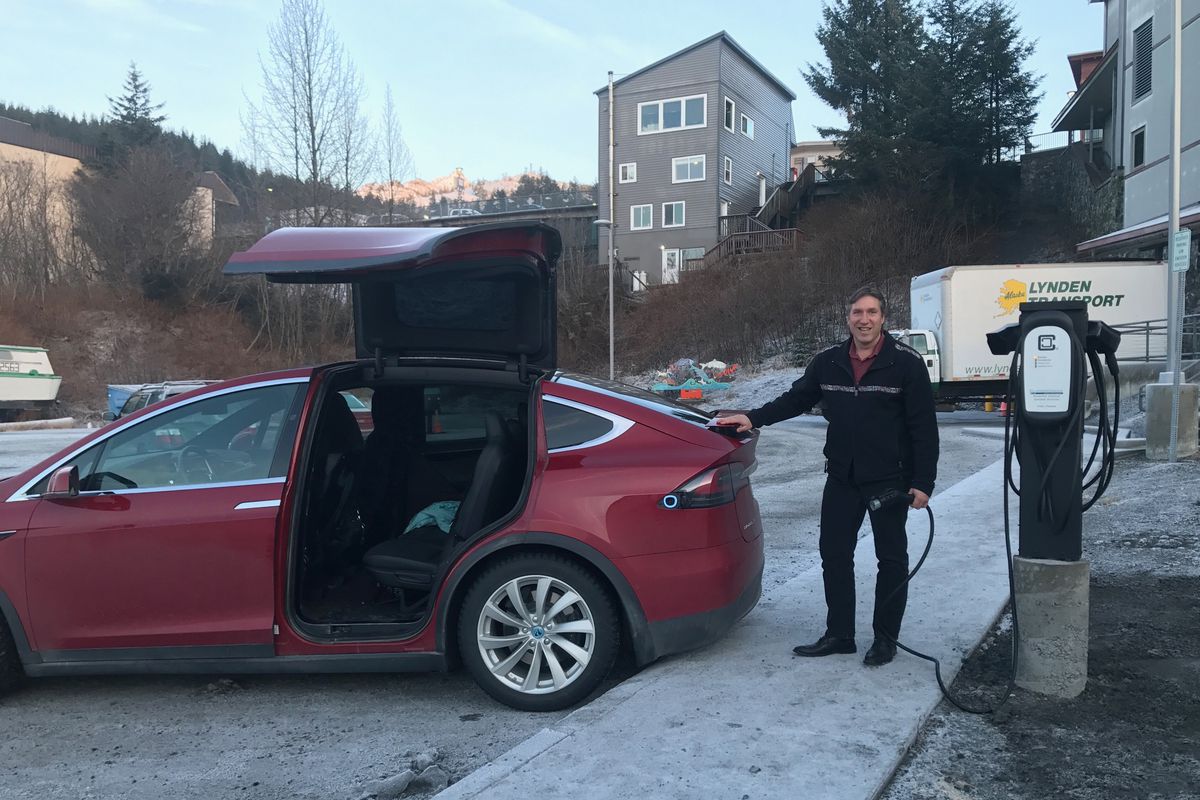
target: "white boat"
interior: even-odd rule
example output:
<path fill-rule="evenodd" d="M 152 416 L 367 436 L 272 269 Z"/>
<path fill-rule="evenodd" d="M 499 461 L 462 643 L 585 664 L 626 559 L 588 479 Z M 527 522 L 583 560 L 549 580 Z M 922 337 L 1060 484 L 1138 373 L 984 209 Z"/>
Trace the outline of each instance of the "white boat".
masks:
<path fill-rule="evenodd" d="M 0 420 L 25 410 L 49 407 L 56 399 L 62 378 L 54 373 L 46 348 L 20 346 L 0 345 Z"/>

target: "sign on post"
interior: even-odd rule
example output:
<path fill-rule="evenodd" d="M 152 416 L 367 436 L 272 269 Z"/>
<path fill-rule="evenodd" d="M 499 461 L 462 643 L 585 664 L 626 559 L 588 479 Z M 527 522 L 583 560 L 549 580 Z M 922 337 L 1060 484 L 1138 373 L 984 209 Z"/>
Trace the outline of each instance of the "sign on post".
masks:
<path fill-rule="evenodd" d="M 1173 238 L 1171 261 L 1171 271 L 1176 273 L 1188 271 L 1190 258 L 1192 231 L 1187 227 L 1176 232 Z"/>

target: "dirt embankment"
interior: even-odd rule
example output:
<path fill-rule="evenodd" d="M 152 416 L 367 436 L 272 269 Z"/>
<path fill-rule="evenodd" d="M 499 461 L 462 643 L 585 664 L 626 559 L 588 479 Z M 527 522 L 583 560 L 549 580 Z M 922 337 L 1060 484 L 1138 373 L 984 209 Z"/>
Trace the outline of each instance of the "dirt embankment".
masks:
<path fill-rule="evenodd" d="M 175 310 L 135 297 L 124 296 L 98 288 L 60 289 L 51 290 L 43 297 L 0 297 L 0 343 L 47 347 L 55 372 L 63 376 L 56 416 L 72 416 L 79 420 L 97 419 L 106 407 L 105 385 L 112 383 L 138 383 L 195 378 L 223 379 L 264 370 L 296 366 L 296 359 L 256 346 L 256 332 L 233 309 L 195 307 Z M 349 351 L 332 357 L 350 357 Z"/>

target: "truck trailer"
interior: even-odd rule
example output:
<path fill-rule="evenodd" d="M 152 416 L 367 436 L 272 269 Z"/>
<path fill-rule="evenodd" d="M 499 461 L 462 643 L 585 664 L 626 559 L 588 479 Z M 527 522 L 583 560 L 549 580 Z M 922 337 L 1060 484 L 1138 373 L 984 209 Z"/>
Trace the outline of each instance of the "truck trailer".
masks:
<path fill-rule="evenodd" d="M 891 333 L 923 355 L 938 402 L 945 403 L 999 397 L 1006 392 L 1011 357 L 991 355 L 985 334 L 1017 322 L 1021 303 L 1080 299 L 1087 303 L 1089 317 L 1113 325 L 1166 318 L 1167 263 L 1154 261 L 1072 262 L 1072 263 L 951 266 L 913 278 L 910 287 L 911 327 Z M 1145 342 L 1124 340 L 1118 353 L 1145 355 Z"/>

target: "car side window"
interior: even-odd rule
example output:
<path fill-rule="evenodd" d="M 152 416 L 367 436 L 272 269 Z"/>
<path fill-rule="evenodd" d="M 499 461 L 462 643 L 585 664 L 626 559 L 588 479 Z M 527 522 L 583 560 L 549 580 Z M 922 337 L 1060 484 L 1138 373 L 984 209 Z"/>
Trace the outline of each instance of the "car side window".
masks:
<path fill-rule="evenodd" d="M 581 445 L 601 438 L 613 430 L 614 424 L 610 419 L 553 401 L 547 400 L 543 404 L 543 414 L 548 450 L 554 450 Z"/>
<path fill-rule="evenodd" d="M 431 444 L 481 440 L 487 438 L 486 417 L 489 412 L 494 412 L 507 421 L 520 418 L 520 405 L 526 401 L 522 396 L 510 392 L 465 386 L 431 386 L 424 389 L 424 405 L 426 421 L 426 442 Z"/>
<path fill-rule="evenodd" d="M 244 390 L 205 398 L 142 420 L 100 443 L 65 464 L 79 466 L 81 491 L 104 491 L 213 484 L 265 479 L 271 476 L 276 449 L 289 431 L 289 413 L 299 384 L 284 384 Z M 29 493 L 40 494 L 44 489 L 44 480 Z"/>
<path fill-rule="evenodd" d="M 149 400 L 149 394 L 144 390 L 139 390 L 130 396 L 122 406 L 119 416 L 124 416 L 132 413 L 146 406 Z"/>

